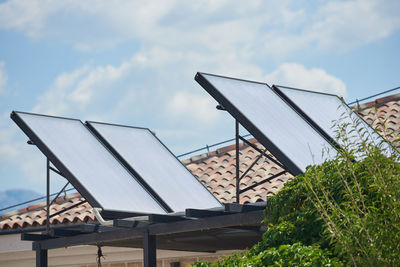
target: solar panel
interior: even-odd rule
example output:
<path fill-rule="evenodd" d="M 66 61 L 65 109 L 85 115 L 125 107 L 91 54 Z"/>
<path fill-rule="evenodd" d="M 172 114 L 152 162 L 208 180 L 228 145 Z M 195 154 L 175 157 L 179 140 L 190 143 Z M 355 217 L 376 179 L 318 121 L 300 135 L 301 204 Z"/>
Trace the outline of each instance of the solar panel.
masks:
<path fill-rule="evenodd" d="M 59 170 L 64 174 L 71 183 L 93 207 L 99 207 L 111 211 L 118 211 L 145 214 L 149 213 L 162 214 L 167 213 L 155 200 L 135 179 L 127 170 L 98 140 L 86 127 L 80 120 L 40 115 L 36 114 L 17 112 L 12 112 L 11 117 L 16 123 L 52 163 Z"/>
<path fill-rule="evenodd" d="M 271 153 L 281 161 L 292 174 L 296 175 L 305 171 L 306 166 L 313 164 L 319 164 L 325 161 L 326 157 L 322 154 L 324 149 L 329 149 L 333 156 L 337 152 L 326 139 L 320 134 L 278 95 L 267 84 L 201 73 L 197 73 L 195 78 L 204 89 L 212 96 L 262 144 L 269 149 Z"/>
<path fill-rule="evenodd" d="M 221 203 L 190 173 L 186 168 L 161 142 L 149 129 L 119 125 L 91 122 L 86 122 L 89 127 L 110 150 L 119 157 L 123 158 L 128 168 L 132 168 L 138 177 L 144 180 L 168 205 L 174 212 L 181 212 L 188 208 L 203 209 L 222 207 Z"/>
<path fill-rule="evenodd" d="M 349 130 L 356 129 L 358 130 L 348 135 L 350 143 L 356 143 L 362 138 L 356 134 L 362 129 L 366 130 L 368 134 L 366 136 L 370 141 L 376 144 L 382 143 L 387 152 L 391 150 L 389 145 L 374 129 L 354 112 L 336 95 L 323 93 L 280 86 L 274 86 L 278 93 L 289 99 L 296 106 L 303 111 L 308 118 L 317 124 L 336 142 L 340 145 L 344 145 L 343 140 L 337 137 L 337 128 L 333 127 L 335 122 L 340 121 L 341 124 L 349 124 Z"/>

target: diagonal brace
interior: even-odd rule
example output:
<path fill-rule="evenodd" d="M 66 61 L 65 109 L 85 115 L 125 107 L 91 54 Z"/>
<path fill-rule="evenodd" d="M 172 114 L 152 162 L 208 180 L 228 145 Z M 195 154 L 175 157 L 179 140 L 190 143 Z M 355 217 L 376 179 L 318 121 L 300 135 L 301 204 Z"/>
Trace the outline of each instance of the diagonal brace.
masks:
<path fill-rule="evenodd" d="M 250 142 L 246 139 L 241 136 L 238 137 L 245 143 L 250 146 L 257 151 L 262 154 L 267 158 L 276 164 L 280 167 L 284 169 L 285 169 L 284 165 L 283 165 L 279 162 L 273 158 L 257 147 L 257 146 Z"/>
<path fill-rule="evenodd" d="M 87 200 L 84 200 L 71 206 L 67 208 L 62 210 L 50 215 L 49 218 L 51 218 L 67 211 L 76 207 L 81 206 L 79 205 L 83 204 L 87 202 Z"/>
<path fill-rule="evenodd" d="M 264 155 L 263 153 L 260 153 L 254 161 L 241 176 L 240 175 L 239 181 L 243 179 L 247 174 L 254 166 Z M 267 149 L 263 150 L 266 151 L 266 150 Z"/>
<path fill-rule="evenodd" d="M 241 190 L 240 189 L 240 193 L 243 193 L 258 186 L 262 184 L 278 177 L 288 172 L 285 170 L 283 171 L 282 171 L 276 174 L 271 176 L 271 177 L 265 179 L 250 186 L 248 186 L 248 187 Z"/>

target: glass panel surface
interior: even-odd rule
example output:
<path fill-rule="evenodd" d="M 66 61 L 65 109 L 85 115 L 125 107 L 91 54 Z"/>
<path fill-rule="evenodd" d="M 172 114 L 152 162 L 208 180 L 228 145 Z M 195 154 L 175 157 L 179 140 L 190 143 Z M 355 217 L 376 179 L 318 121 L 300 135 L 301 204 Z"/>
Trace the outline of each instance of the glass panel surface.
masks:
<path fill-rule="evenodd" d="M 131 212 L 164 214 L 166 213 L 159 205 L 117 160 L 79 120 L 66 119 L 32 114 L 21 113 L 17 113 L 19 117 L 23 120 L 34 133 L 45 145 L 62 163 L 66 167 L 85 189 L 89 192 L 104 209 Z"/>
<path fill-rule="evenodd" d="M 356 129 L 358 130 L 348 135 L 350 143 L 358 143 L 361 137 L 356 133 L 363 129 L 367 131 L 366 138 L 367 136 L 372 143 L 379 144 L 383 139 L 370 125 L 363 120 L 355 113 L 335 95 L 325 94 L 297 89 L 287 88 L 288 87 L 277 86 L 279 90 L 280 90 L 292 101 L 309 117 L 317 124 L 334 140 L 340 145 L 344 145 L 343 140 L 337 139 L 337 128 L 333 127 L 335 122 L 339 122 L 341 124 L 348 124 L 348 130 Z M 390 147 L 387 143 L 383 143 L 385 149 Z M 390 151 L 390 148 L 385 151 Z"/>
<path fill-rule="evenodd" d="M 326 147 L 334 156 L 337 152 L 330 144 L 278 95 L 270 88 L 265 84 L 257 83 L 210 75 L 202 74 L 238 111 L 244 115 L 249 122 L 253 125 L 269 140 L 282 151 L 285 156 L 304 172 L 307 166 L 313 164 L 319 164 L 325 161 L 325 157 L 323 151 Z"/>
<path fill-rule="evenodd" d="M 166 203 L 176 212 L 181 212 L 188 208 L 204 209 L 221 207 L 220 203 L 186 168 L 148 129 L 89 122 L 94 128 L 127 162 Z"/>

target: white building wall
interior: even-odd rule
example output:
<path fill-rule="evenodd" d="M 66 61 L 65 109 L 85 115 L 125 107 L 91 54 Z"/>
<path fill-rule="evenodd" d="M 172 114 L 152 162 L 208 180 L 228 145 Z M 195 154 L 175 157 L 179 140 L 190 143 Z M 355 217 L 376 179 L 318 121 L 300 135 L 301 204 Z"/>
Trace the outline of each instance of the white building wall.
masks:
<path fill-rule="evenodd" d="M 35 266 L 35 251 L 32 251 L 32 241 L 20 241 L 20 233 L 13 235 L 0 235 L 0 267 L 6 267 L 10 266 L 17 267 Z M 75 247 L 56 249 L 48 251 L 49 262 L 49 266 L 66 266 L 93 267 L 97 266 L 96 260 L 97 252 L 97 247 L 93 246 L 75 246 Z M 115 267 L 142 266 L 142 260 L 143 258 L 142 249 L 107 247 L 101 247 L 105 257 L 102 261 L 102 267 Z M 181 266 L 186 266 L 195 261 L 201 259 L 212 261 L 219 256 L 232 253 L 232 251 L 223 251 L 215 253 L 205 253 L 185 252 L 161 250 L 157 250 L 157 266 L 164 267 L 169 267 L 170 262 L 181 262 Z"/>

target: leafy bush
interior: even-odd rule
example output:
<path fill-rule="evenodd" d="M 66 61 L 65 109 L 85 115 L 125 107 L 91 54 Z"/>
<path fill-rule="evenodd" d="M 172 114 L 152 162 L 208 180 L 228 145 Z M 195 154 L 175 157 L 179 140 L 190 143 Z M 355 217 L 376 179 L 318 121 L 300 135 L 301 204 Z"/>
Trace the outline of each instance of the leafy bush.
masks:
<path fill-rule="evenodd" d="M 305 246 L 300 243 L 295 243 L 292 245 L 282 245 L 278 247 L 271 247 L 253 256 L 249 256 L 248 254 L 237 254 L 233 256 L 223 258 L 214 263 L 209 263 L 202 261 L 197 262 L 192 266 L 201 267 L 209 267 L 213 266 L 217 267 L 226 266 L 300 266 L 342 266 L 344 265 L 335 258 L 333 258 L 323 250 L 312 246 Z"/>
<path fill-rule="evenodd" d="M 324 237 L 329 238 L 331 250 L 355 265 L 368 266 L 396 265 L 400 263 L 400 202 L 400 165 L 393 156 L 389 158 L 383 155 L 379 149 L 370 150 L 370 155 L 361 161 L 353 162 L 345 156 L 308 169 L 306 173 L 299 178 L 303 183 L 309 194 L 309 199 L 324 222 Z"/>
<path fill-rule="evenodd" d="M 346 146 L 334 160 L 328 161 L 321 165 L 309 167 L 306 173 L 300 178 L 308 193 L 310 200 L 324 222 L 324 235 L 329 237 L 331 248 L 338 254 L 345 258 L 354 265 L 364 265 L 387 266 L 400 265 L 400 162 L 399 154 L 393 150 L 389 144 L 384 141 L 380 142 L 363 128 L 359 127 L 360 121 L 354 120 L 352 125 L 337 125 L 337 134 L 344 142 Z M 356 143 L 350 141 L 355 137 L 360 141 Z"/>
<path fill-rule="evenodd" d="M 346 265 L 363 266 L 400 266 L 400 155 L 384 142 L 376 143 L 371 134 L 360 126 L 360 121 L 355 120 L 352 125 L 337 123 L 337 137 L 341 140 L 342 150 L 330 160 L 318 166 L 309 166 L 304 174 L 296 177 L 274 196 L 269 198 L 265 213 L 264 223 L 267 229 L 263 236 L 263 240 L 245 252 L 222 258 L 214 263 L 198 262 L 193 266 L 342 266 Z M 391 135 L 391 140 L 397 140 Z M 355 139 L 362 141 L 354 143 Z"/>

